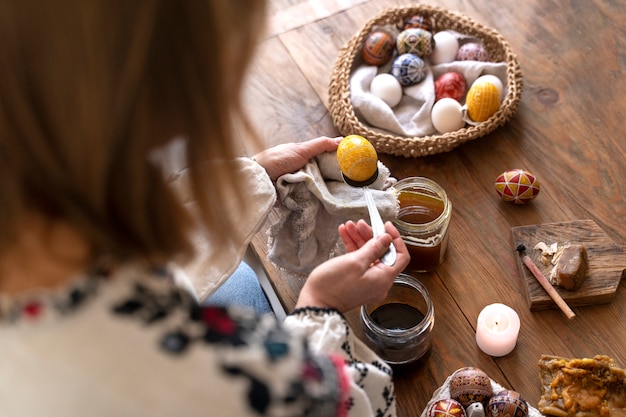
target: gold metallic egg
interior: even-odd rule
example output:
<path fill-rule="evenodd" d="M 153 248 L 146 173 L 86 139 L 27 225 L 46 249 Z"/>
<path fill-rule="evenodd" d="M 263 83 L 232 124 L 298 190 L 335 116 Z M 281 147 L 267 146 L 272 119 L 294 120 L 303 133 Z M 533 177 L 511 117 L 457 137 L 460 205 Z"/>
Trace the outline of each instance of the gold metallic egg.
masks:
<path fill-rule="evenodd" d="M 361 182 L 369 180 L 376 173 L 378 160 L 377 154 L 375 149 L 371 143 L 360 135 L 350 135 L 343 138 L 339 144 L 337 151 L 337 159 L 341 170 L 345 177 L 356 182 Z"/>
<path fill-rule="evenodd" d="M 490 82 L 484 81 L 473 84 L 467 94 L 466 99 L 467 112 L 472 121 L 477 122 L 483 122 L 490 118 L 493 114 L 497 112 L 500 107 L 500 93 L 497 86 Z"/>

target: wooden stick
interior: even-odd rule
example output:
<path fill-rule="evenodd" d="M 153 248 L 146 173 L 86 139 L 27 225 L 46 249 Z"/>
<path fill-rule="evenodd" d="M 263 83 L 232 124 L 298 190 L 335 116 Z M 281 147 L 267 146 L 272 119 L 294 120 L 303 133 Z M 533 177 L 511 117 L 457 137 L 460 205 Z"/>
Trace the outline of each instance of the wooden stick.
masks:
<path fill-rule="evenodd" d="M 523 255 L 522 259 L 524 263 L 530 270 L 535 277 L 562 311 L 566 316 L 570 320 L 575 317 L 575 314 L 563 299 L 554 288 L 552 285 L 531 259 L 528 255 Z"/>

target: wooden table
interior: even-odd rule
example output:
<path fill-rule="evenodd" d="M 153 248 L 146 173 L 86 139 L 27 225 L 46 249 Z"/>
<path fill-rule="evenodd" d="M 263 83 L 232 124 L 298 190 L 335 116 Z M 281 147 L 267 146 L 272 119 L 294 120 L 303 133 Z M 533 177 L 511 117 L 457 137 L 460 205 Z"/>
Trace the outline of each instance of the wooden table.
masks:
<path fill-rule="evenodd" d="M 505 387 L 519 391 L 535 407 L 540 395 L 537 363 L 542 353 L 581 358 L 603 353 L 614 358 L 622 367 L 626 366 L 626 279 L 622 280 L 612 303 L 574 309 L 578 316 L 570 321 L 559 310 L 529 311 L 512 244 L 511 227 L 583 219 L 593 219 L 617 245 L 626 246 L 626 31 L 626 3 L 605 0 L 561 2 L 538 0 L 473 0 L 441 0 L 432 4 L 461 12 L 502 33 L 517 54 L 524 76 L 524 90 L 517 112 L 507 124 L 495 132 L 442 154 L 412 159 L 379 155 L 397 179 L 409 176 L 427 176 L 443 186 L 454 206 L 446 261 L 433 272 L 418 275 L 434 298 L 436 315 L 434 341 L 429 357 L 417 365 L 395 370 L 399 416 L 418 416 L 435 390 L 454 370 L 466 366 L 478 366 Z M 328 114 L 328 79 L 339 48 L 370 18 L 385 8 L 410 3 L 402 0 L 272 0 L 269 33 L 260 42 L 260 48 L 245 94 L 245 102 L 266 146 L 321 136 L 338 136 Z M 481 352 L 475 342 L 476 318 L 483 307 L 497 301 L 515 308 L 522 321 L 517 347 L 507 356 L 495 359 Z M 541 180 L 542 192 L 530 206 L 516 206 L 499 201 L 492 184 L 499 173 L 512 168 L 527 168 Z M 293 307 L 304 277 L 277 270 L 270 262 L 263 265 L 286 311 Z M 264 261 L 266 252 L 266 235 L 261 231 L 252 245 Z M 359 332 L 357 315 L 348 314 L 353 328 Z"/>

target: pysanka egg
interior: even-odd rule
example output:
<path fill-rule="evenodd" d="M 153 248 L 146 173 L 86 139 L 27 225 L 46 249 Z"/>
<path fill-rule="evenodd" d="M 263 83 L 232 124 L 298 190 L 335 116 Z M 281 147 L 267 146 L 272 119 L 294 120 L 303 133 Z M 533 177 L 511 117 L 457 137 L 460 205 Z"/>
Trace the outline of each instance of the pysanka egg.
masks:
<path fill-rule="evenodd" d="M 391 69 L 391 74 L 399 81 L 402 86 L 409 86 L 421 82 L 426 76 L 426 67 L 424 61 L 419 56 L 412 54 L 403 54 L 394 59 Z"/>
<path fill-rule="evenodd" d="M 432 35 L 429 31 L 419 28 L 410 28 L 403 31 L 397 36 L 396 43 L 396 49 L 399 54 L 404 54 L 409 53 L 424 57 L 430 55 L 433 50 L 433 39 Z"/>
<path fill-rule="evenodd" d="M 466 105 L 468 115 L 473 122 L 482 122 L 488 119 L 500 109 L 500 99 L 501 95 L 497 86 L 492 83 L 487 81 L 472 84 L 466 96 Z"/>
<path fill-rule="evenodd" d="M 362 56 L 364 61 L 369 64 L 378 66 L 387 63 L 393 56 L 395 45 L 395 41 L 392 35 L 384 31 L 374 31 L 368 35 L 364 42 L 362 50 Z"/>
<path fill-rule="evenodd" d="M 427 413 L 427 417 L 466 417 L 465 411 L 462 405 L 457 401 L 453 399 L 450 398 L 437 401 L 431 404 L 428 408 Z"/>
<path fill-rule="evenodd" d="M 404 29 L 414 28 L 418 28 L 423 29 L 429 31 L 430 29 L 430 24 L 426 18 L 424 16 L 420 15 L 414 15 L 407 19 L 404 23 Z"/>
<path fill-rule="evenodd" d="M 520 169 L 513 169 L 504 172 L 495 179 L 495 187 L 498 194 L 505 202 L 512 202 L 516 204 L 526 204 L 532 201 L 540 192 L 540 183 L 531 172 Z"/>
<path fill-rule="evenodd" d="M 470 42 L 464 44 L 460 46 L 457 52 L 456 60 L 461 61 L 475 61 L 488 62 L 490 57 L 488 52 L 482 43 L 474 42 Z"/>
<path fill-rule="evenodd" d="M 461 73 L 452 71 L 451 72 L 447 72 L 438 77 L 435 81 L 435 92 L 436 100 L 439 100 L 443 98 L 452 98 L 460 102 L 462 101 L 465 96 L 467 85 L 465 78 Z"/>
<path fill-rule="evenodd" d="M 337 159 L 341 172 L 350 180 L 357 182 L 362 182 L 367 181 L 373 177 L 377 171 L 378 159 L 376 151 L 372 144 L 366 139 L 359 135 L 348 135 L 341 140 L 338 146 L 337 153 Z"/>
<path fill-rule="evenodd" d="M 483 371 L 474 367 L 466 367 L 456 370 L 450 379 L 450 396 L 461 403 L 465 407 L 477 402 L 482 403 L 485 407 L 493 394 L 490 380 L 487 374 Z"/>
<path fill-rule="evenodd" d="M 529 412 L 527 403 L 518 392 L 511 390 L 503 390 L 494 395 L 489 401 L 486 412 L 486 417 L 527 417 Z"/>

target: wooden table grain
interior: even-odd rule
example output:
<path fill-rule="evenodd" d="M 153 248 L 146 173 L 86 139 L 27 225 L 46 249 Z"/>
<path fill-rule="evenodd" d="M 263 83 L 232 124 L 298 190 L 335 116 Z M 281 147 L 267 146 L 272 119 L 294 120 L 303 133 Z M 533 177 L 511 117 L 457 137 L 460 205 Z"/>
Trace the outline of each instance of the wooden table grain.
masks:
<path fill-rule="evenodd" d="M 480 367 L 503 386 L 520 392 L 535 408 L 541 394 L 537 363 L 542 353 L 580 358 L 603 354 L 613 357 L 621 367 L 626 367 L 626 279 L 622 279 L 614 299 L 607 304 L 574 308 L 577 316 L 569 321 L 560 310 L 529 311 L 512 244 L 511 227 L 589 219 L 595 221 L 618 246 L 626 246 L 626 31 L 626 3 L 617 1 L 491 0 L 442 0 L 426 3 L 461 12 L 503 34 L 517 55 L 524 75 L 524 89 L 516 114 L 506 125 L 486 136 L 466 143 L 449 152 L 420 158 L 409 158 L 379 155 L 395 177 L 426 176 L 443 185 L 453 206 L 446 261 L 433 272 L 418 275 L 434 299 L 436 316 L 433 347 L 428 357 L 414 365 L 395 370 L 399 417 L 419 416 L 435 389 L 456 369 L 466 366 Z M 328 81 L 338 51 L 368 18 L 389 7 L 411 3 L 403 0 L 272 0 L 267 35 L 259 40 L 259 48 L 245 92 L 245 104 L 265 146 L 325 136 L 338 136 L 328 113 Z M 483 306 L 496 302 L 507 304 L 517 311 L 522 321 L 517 347 L 508 356 L 493 358 L 481 352 L 475 342 L 476 319 Z M 492 184 L 499 173 L 512 168 L 524 168 L 536 174 L 543 188 L 536 201 L 524 207 L 500 202 Z M 280 270 L 266 260 L 267 237 L 263 229 L 252 242 L 286 311 L 292 309 L 305 277 Z M 360 332 L 356 311 L 347 315 L 354 330 Z"/>

